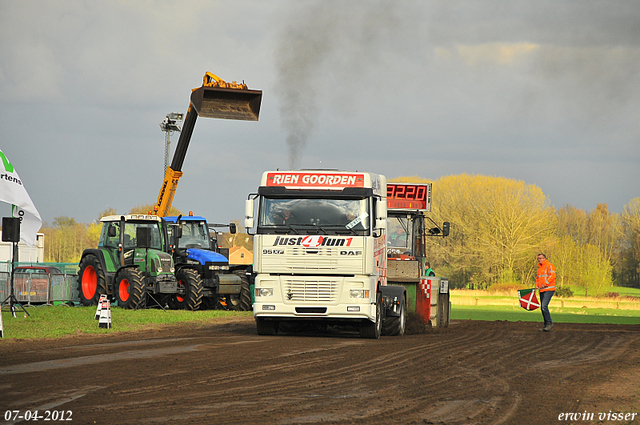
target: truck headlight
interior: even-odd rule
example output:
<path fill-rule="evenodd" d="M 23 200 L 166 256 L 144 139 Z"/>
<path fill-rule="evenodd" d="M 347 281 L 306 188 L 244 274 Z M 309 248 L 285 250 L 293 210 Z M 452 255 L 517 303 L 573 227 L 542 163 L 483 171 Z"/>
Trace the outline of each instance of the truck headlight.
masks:
<path fill-rule="evenodd" d="M 255 288 L 255 296 L 258 297 L 269 297 L 273 296 L 273 288 Z"/>
<path fill-rule="evenodd" d="M 350 292 L 350 298 L 369 298 L 369 290 L 351 289 Z"/>

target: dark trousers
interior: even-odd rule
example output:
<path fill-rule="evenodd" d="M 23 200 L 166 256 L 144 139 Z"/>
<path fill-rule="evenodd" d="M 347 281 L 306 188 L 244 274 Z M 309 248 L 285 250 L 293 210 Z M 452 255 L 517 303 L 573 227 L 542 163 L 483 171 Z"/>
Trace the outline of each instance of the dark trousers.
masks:
<path fill-rule="evenodd" d="M 541 304 L 541 310 L 543 317 L 545 323 L 553 324 L 548 307 L 552 297 L 555 293 L 555 291 L 547 291 L 545 292 L 540 292 Z"/>

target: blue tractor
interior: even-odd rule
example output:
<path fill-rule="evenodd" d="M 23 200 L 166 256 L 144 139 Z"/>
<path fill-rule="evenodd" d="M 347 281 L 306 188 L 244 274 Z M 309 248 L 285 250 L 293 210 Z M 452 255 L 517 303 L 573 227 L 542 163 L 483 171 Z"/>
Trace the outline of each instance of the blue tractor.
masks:
<path fill-rule="evenodd" d="M 197 310 L 203 308 L 219 308 L 242 311 L 248 311 L 252 309 L 250 282 L 251 271 L 246 265 L 230 266 L 228 259 L 228 249 L 218 247 L 217 237 L 210 237 L 210 231 L 217 235 L 215 228 L 220 227 L 229 227 L 230 233 L 236 233 L 235 222 L 228 225 L 208 224 L 206 218 L 199 216 L 193 216 L 190 212 L 189 216 L 177 216 L 164 217 L 168 230 L 175 267 L 175 273 L 180 291 L 171 297 L 169 304 L 171 308 L 180 309 Z"/>

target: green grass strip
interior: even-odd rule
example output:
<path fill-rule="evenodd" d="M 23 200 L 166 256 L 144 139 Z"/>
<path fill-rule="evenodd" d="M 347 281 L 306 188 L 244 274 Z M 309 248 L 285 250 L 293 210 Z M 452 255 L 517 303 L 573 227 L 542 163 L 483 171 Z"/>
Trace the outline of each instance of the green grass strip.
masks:
<path fill-rule="evenodd" d="M 30 316 L 25 316 L 23 311 L 17 307 L 15 319 L 6 306 L 2 310 L 4 339 L 26 339 L 57 338 L 69 335 L 88 334 L 106 334 L 139 330 L 164 324 L 191 322 L 195 325 L 223 317 L 244 317 L 251 316 L 253 312 L 234 312 L 217 310 L 195 311 L 147 309 L 136 311 L 112 308 L 112 329 L 99 329 L 99 321 L 95 319 L 96 307 L 78 307 L 56 306 L 30 307 L 26 308 Z M 640 324 L 640 310 L 623 310 L 607 309 L 557 308 L 551 307 L 550 311 L 555 323 Z M 497 320 L 542 322 L 541 310 L 529 311 L 513 306 L 481 306 L 451 305 L 451 320 L 466 320 L 493 321 Z"/>
<path fill-rule="evenodd" d="M 554 323 L 584 323 L 607 324 L 640 324 L 640 311 L 636 310 L 598 309 L 564 308 L 550 308 L 550 312 Z M 495 320 L 516 321 L 530 321 L 541 322 L 543 321 L 540 309 L 532 311 L 526 311 L 520 307 L 508 306 L 473 306 L 451 305 L 451 319 L 466 320 L 495 321 Z"/>
<path fill-rule="evenodd" d="M 16 307 L 16 317 L 14 318 L 6 305 L 2 310 L 3 326 L 3 335 L 5 339 L 23 339 L 56 338 L 77 334 L 106 334 L 125 331 L 134 331 L 159 325 L 186 322 L 205 323 L 215 318 L 226 317 L 251 316 L 253 312 L 238 312 L 215 310 L 196 311 L 149 309 L 135 311 L 118 308 L 112 308 L 112 329 L 99 328 L 99 321 L 95 319 L 96 307 L 79 307 L 55 306 L 27 307 L 28 317 L 20 308 Z"/>

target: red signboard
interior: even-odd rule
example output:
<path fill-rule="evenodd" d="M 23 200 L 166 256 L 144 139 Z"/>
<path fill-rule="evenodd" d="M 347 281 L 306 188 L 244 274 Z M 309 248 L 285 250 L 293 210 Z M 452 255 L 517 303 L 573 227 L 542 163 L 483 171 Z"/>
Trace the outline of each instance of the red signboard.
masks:
<path fill-rule="evenodd" d="M 340 189 L 346 187 L 364 187 L 364 174 L 340 173 L 325 173 L 303 172 L 272 172 L 267 173 L 266 186 L 277 186 L 291 188 L 330 188 Z"/>
<path fill-rule="evenodd" d="M 419 210 L 430 211 L 431 201 L 431 184 L 387 183 L 387 208 L 394 210 Z"/>

